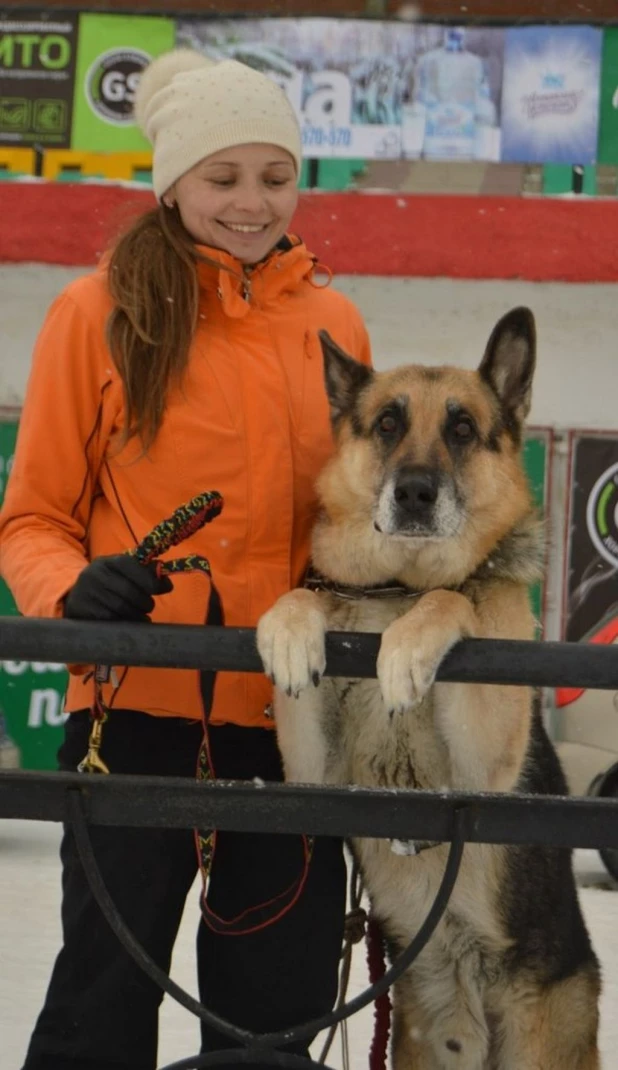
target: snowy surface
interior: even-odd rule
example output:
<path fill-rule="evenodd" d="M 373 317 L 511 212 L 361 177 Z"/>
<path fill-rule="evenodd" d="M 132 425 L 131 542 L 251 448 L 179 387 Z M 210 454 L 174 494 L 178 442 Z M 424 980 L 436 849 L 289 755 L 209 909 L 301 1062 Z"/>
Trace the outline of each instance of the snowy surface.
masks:
<path fill-rule="evenodd" d="M 29 1034 L 41 1004 L 60 939 L 59 910 L 60 899 L 58 849 L 60 830 L 55 824 L 0 820 L 0 904 L 2 920 L 0 927 L 0 1064 L 3 1070 L 20 1070 Z M 584 911 L 603 970 L 604 986 L 601 1011 L 601 1046 L 604 1070 L 618 1067 L 618 1017 L 615 1010 L 618 1000 L 618 890 L 607 875 L 595 851 L 576 852 L 576 866 Z M 160 1066 L 193 1054 L 199 1049 L 197 1024 L 190 1014 L 166 997 L 161 1014 Z M 194 940 L 198 918 L 198 883 L 189 897 L 174 956 L 171 975 L 180 984 L 195 995 Z M 353 1019 L 349 1028 L 352 1070 L 367 1070 L 373 1018 L 371 1006 Z M 366 986 L 363 948 L 356 947 L 350 997 Z M 340 1037 L 336 1038 L 327 1064 L 338 1070 L 342 1066 Z M 316 1058 L 321 1046 L 318 1040 L 314 1048 Z"/>

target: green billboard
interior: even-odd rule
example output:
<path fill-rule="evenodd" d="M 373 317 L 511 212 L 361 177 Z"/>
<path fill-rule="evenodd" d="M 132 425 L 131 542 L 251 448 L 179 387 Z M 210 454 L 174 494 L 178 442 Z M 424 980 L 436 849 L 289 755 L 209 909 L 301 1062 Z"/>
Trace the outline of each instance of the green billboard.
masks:
<path fill-rule="evenodd" d="M 524 444 L 524 463 L 534 502 L 542 516 L 546 518 L 547 510 L 548 476 L 551 457 L 551 444 L 552 432 L 548 430 L 535 430 L 531 429 L 527 432 Z M 531 588 L 531 602 L 533 611 L 538 624 L 537 634 L 541 638 L 544 624 L 543 618 L 544 600 L 543 583 L 539 582 Z"/>
<path fill-rule="evenodd" d="M 56 752 L 62 740 L 62 729 L 66 716 L 63 712 L 63 702 L 67 673 L 64 665 L 37 662 L 0 660 L 0 710 L 5 724 L 0 723 L 0 764 L 17 764 L 9 744 L 10 740 L 18 752 L 18 761 L 22 768 L 42 770 L 56 768 Z M 0 422 L 0 504 L 3 498 L 6 480 L 10 471 L 17 430 L 16 422 Z M 0 616 L 17 615 L 17 609 L 5 584 L 0 579 Z"/>
<path fill-rule="evenodd" d="M 0 144 L 12 147 L 66 148 L 70 145 L 77 31 L 77 20 L 75 15 L 65 15 L 56 19 L 48 17 L 24 19 L 23 12 L 14 12 L 5 17 L 0 17 Z"/>
<path fill-rule="evenodd" d="M 600 164 L 618 165 L 618 27 L 608 27 L 604 31 L 601 77 L 599 139 L 597 159 Z"/>
<path fill-rule="evenodd" d="M 175 37 L 175 23 L 172 19 L 154 16 L 130 16 L 103 14 L 80 14 L 71 149 L 99 152 L 139 152 L 148 150 L 150 146 L 133 121 L 132 112 L 135 91 L 142 71 L 154 57 L 174 47 Z"/>

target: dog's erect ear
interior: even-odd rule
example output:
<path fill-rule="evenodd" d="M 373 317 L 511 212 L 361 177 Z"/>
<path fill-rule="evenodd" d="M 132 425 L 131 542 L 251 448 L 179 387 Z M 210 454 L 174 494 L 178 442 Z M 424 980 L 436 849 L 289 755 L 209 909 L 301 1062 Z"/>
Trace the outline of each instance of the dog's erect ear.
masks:
<path fill-rule="evenodd" d="M 326 389 L 331 411 L 331 418 L 334 424 L 349 411 L 358 392 L 373 376 L 372 370 L 345 353 L 324 329 L 318 332 L 323 354 Z"/>
<path fill-rule="evenodd" d="M 536 359 L 536 333 L 534 316 L 528 308 L 518 307 L 506 314 L 496 325 L 491 335 L 479 369 L 480 376 L 487 382 L 498 397 L 509 423 L 520 427 L 530 411 L 532 383 Z"/>

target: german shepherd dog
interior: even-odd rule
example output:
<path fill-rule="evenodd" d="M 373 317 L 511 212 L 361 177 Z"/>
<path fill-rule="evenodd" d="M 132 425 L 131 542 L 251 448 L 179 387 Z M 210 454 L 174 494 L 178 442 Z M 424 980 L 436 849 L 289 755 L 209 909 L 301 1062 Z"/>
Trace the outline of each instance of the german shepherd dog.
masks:
<path fill-rule="evenodd" d="M 307 783 L 424 789 L 567 794 L 567 785 L 529 687 L 435 683 L 436 671 L 446 653 L 463 637 L 530 639 L 535 634 L 527 587 L 542 573 L 543 533 L 532 507 L 521 456 L 523 422 L 529 410 L 535 359 L 535 322 L 530 310 L 518 307 L 502 318 L 493 330 L 478 371 L 410 365 L 379 374 L 359 364 L 320 333 L 336 449 L 317 482 L 322 509 L 313 534 L 312 582 L 282 597 L 258 624 L 257 640 L 264 667 L 276 685 L 275 716 L 287 780 Z M 580 911 L 568 849 L 466 844 L 458 880 L 444 917 L 424 950 L 395 985 L 392 1059 L 395 1070 L 598 1070 L 597 1039 L 600 972 Z M 361 838 L 353 843 L 372 905 L 393 956 L 403 950 L 423 922 L 443 875 L 448 844 L 405 845 Z M 382 633 L 376 679 L 323 678 L 327 630 Z"/>

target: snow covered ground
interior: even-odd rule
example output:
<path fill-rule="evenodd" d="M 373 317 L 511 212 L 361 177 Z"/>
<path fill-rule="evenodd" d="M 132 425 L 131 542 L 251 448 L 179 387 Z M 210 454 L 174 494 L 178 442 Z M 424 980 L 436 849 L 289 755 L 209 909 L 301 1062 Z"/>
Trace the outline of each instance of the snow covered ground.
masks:
<path fill-rule="evenodd" d="M 20 1070 L 29 1034 L 43 999 L 49 975 L 60 940 L 59 909 L 59 864 L 57 858 L 60 828 L 52 823 L 0 820 L 0 1064 L 3 1070 Z M 601 1046 L 604 1070 L 614 1070 L 618 1065 L 618 1018 L 615 1011 L 618 998 L 618 888 L 608 877 L 595 851 L 576 852 L 576 866 L 584 911 L 595 948 L 602 964 L 604 984 L 601 1011 Z M 193 1054 L 199 1049 L 197 1020 L 166 996 L 161 1015 L 160 1066 Z M 175 951 L 171 976 L 191 993 L 196 994 L 194 975 L 194 939 L 198 918 L 198 882 L 189 897 Z M 367 1070 L 372 1031 L 373 1015 L 371 1006 L 352 1019 L 349 1029 L 352 1070 Z M 349 996 L 355 995 L 367 985 L 363 946 L 357 945 Z M 327 1064 L 337 1070 L 342 1067 L 340 1037 L 336 1038 Z M 321 1046 L 319 1038 L 314 1047 L 316 1058 Z"/>

